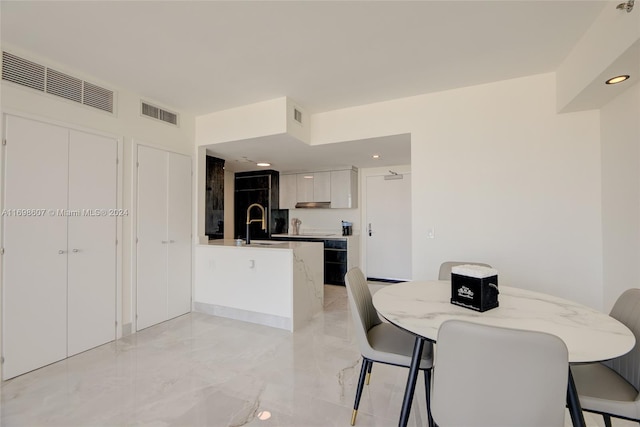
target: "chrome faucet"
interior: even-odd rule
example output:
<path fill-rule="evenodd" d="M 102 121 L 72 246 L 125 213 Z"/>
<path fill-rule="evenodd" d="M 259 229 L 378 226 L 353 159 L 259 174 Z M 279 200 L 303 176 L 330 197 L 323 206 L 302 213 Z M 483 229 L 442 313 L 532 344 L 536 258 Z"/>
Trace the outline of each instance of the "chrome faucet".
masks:
<path fill-rule="evenodd" d="M 246 232 L 246 245 L 250 244 L 250 223 L 260 221 L 261 223 L 261 229 L 266 232 L 265 210 L 263 206 L 258 203 L 255 203 L 250 205 L 247 209 Z M 261 212 L 261 218 L 259 219 L 255 218 L 251 220 L 250 214 L 252 207 L 258 207 Z"/>

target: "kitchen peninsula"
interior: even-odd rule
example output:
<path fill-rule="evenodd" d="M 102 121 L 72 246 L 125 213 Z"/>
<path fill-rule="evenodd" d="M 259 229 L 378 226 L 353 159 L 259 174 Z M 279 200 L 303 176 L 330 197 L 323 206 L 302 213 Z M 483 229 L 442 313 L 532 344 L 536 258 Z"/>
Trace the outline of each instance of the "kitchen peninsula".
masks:
<path fill-rule="evenodd" d="M 250 245 L 240 244 L 233 240 L 212 240 L 207 243 L 195 246 L 195 270 L 194 311 L 256 323 L 292 331 L 299 329 L 323 308 L 324 293 L 323 272 L 323 244 L 318 242 L 294 242 L 252 241 Z"/>

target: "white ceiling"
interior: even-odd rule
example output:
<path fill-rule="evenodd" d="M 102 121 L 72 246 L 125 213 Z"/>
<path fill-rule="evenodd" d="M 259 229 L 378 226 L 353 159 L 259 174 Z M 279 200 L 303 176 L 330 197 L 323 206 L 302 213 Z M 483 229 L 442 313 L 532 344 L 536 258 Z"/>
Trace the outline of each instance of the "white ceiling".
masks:
<path fill-rule="evenodd" d="M 286 96 L 292 99 L 307 111 L 313 113 L 534 74 L 554 71 L 589 27 L 607 2 L 594 0 L 474 1 L 255 1 L 83 1 L 3 1 L 0 5 L 2 47 L 14 47 L 121 88 L 126 89 L 178 111 L 199 115 Z M 332 144 L 336 161 L 348 155 L 349 144 Z M 243 151 L 256 146 L 257 141 L 247 141 Z M 408 148 L 399 162 L 409 163 Z M 288 146 L 280 155 L 284 156 L 295 151 Z M 307 161 L 309 153 L 294 153 Z"/>

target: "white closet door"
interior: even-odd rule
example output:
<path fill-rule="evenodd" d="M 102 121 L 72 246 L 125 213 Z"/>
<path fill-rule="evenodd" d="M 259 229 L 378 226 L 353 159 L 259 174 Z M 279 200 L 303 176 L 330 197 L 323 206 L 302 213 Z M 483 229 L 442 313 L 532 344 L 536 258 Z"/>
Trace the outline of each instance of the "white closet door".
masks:
<path fill-rule="evenodd" d="M 187 313 L 191 311 L 191 207 L 192 203 L 191 196 L 191 158 L 180 154 L 170 153 L 169 158 L 168 203 L 168 228 L 169 232 L 168 259 L 168 319 Z"/>
<path fill-rule="evenodd" d="M 6 126 L 5 181 L 3 232 L 5 253 L 3 257 L 3 379 L 7 379 L 65 358 L 67 354 L 66 340 L 67 332 L 67 218 L 55 211 L 67 208 L 68 154 L 68 129 L 14 116 L 7 116 Z M 45 209 L 43 216 L 20 216 L 21 209 Z"/>
<path fill-rule="evenodd" d="M 167 268 L 167 254 L 169 243 L 167 228 L 167 197 L 168 165 L 167 152 L 144 146 L 138 146 L 137 231 L 138 240 L 137 247 L 137 331 L 168 319 Z"/>
<path fill-rule="evenodd" d="M 70 134 L 69 153 L 69 211 L 80 212 L 80 216 L 68 216 L 68 356 L 87 350 L 115 339 L 116 300 L 116 217 L 108 211 L 116 208 L 117 158 L 117 140 L 72 130 Z"/>

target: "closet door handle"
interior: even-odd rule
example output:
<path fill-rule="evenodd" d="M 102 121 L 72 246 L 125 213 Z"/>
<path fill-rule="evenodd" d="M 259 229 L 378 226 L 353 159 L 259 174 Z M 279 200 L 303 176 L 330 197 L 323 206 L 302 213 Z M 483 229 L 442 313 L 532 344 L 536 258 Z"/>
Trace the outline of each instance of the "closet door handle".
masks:
<path fill-rule="evenodd" d="M 66 252 L 64 250 L 60 250 L 59 249 L 58 254 L 63 254 Z"/>
<path fill-rule="evenodd" d="M 80 250 L 75 248 L 71 251 L 74 253 L 78 253 Z"/>
<path fill-rule="evenodd" d="M 170 241 L 166 241 L 165 240 L 161 241 L 162 244 L 166 244 L 170 243 Z"/>
<path fill-rule="evenodd" d="M 175 240 L 169 240 L 169 243 L 175 243 Z"/>

